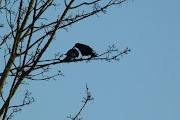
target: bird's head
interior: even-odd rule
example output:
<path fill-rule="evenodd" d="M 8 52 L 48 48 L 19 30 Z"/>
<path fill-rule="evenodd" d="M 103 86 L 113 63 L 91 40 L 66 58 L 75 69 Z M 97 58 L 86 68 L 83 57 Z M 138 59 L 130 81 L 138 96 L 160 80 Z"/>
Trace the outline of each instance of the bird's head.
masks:
<path fill-rule="evenodd" d="M 81 43 L 76 43 L 74 47 L 78 47 L 80 44 Z"/>

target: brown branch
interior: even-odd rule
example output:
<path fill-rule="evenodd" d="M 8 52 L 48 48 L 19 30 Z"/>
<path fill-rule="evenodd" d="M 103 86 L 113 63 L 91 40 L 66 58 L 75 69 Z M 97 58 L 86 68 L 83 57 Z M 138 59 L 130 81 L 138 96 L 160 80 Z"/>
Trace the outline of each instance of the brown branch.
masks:
<path fill-rule="evenodd" d="M 109 49 L 107 50 L 108 51 L 101 54 L 100 53 L 97 57 L 93 58 L 86 58 L 76 59 L 68 61 L 66 61 L 58 59 L 51 59 L 38 61 L 38 63 L 48 62 L 49 62 L 51 63 L 42 64 L 38 65 L 38 64 L 34 68 L 33 70 L 39 69 L 52 65 L 61 64 L 59 63 L 64 63 L 79 62 L 85 61 L 98 60 L 103 60 L 107 61 L 116 60 L 118 61 L 119 59 L 118 57 L 128 53 L 131 52 L 131 48 L 130 50 L 128 47 L 124 50 L 122 52 L 118 52 L 120 51 L 113 45 L 114 46 L 109 46 Z M 28 67 L 30 68 L 32 65 L 30 65 L 34 63 L 32 62 L 23 67 L 29 68 Z M 113 56 L 109 56 L 110 52 L 111 54 L 112 52 L 116 52 L 117 54 Z M 17 70 L 15 69 L 20 69 L 20 67 L 16 67 L 12 69 L 9 71 Z M 103 56 L 106 55 L 106 57 L 100 57 Z M 13 75 L 8 75 L 11 76 L 15 76 Z M 0 76 L 2 75 L 1 73 Z"/>
<path fill-rule="evenodd" d="M 24 68 L 27 54 L 28 52 L 28 50 L 30 43 L 32 35 L 32 33 L 35 22 L 36 9 L 37 5 L 37 0 L 36 1 L 34 7 L 34 12 L 33 19 L 31 27 L 31 30 L 28 42 L 26 48 L 23 62 L 22 67 L 23 68 Z"/>
<path fill-rule="evenodd" d="M 73 21 L 65 25 L 60 26 L 58 29 L 63 28 L 67 26 L 71 26 L 70 25 L 79 21 L 86 18 L 98 13 L 98 12 L 105 11 L 103 10 L 112 5 L 120 4 L 128 0 L 124 0 L 122 1 L 121 1 L 117 3 L 110 3 L 98 10 L 92 11 L 94 12 L 88 13 L 77 17 L 80 17 L 78 20 L 76 15 L 74 18 L 75 19 L 71 18 L 75 21 Z M 53 31 L 50 31 L 48 32 L 43 36 L 40 38 L 29 47 L 28 50 L 31 48 L 38 42 L 42 39 L 51 34 Z M 44 25 L 40 28 L 34 31 L 33 32 L 33 33 L 42 29 L 45 27 L 52 25 L 58 22 L 56 21 L 49 24 L 45 25 Z M 64 21 L 66 21 L 66 18 L 65 20 L 61 20 L 61 22 Z M 26 53 L 25 52 L 25 51 L 21 53 L 22 54 Z M 18 57 L 20 54 L 17 54 Z M 28 33 L 27 35 L 29 35 Z"/>
<path fill-rule="evenodd" d="M 32 71 L 37 64 L 39 60 L 47 48 L 50 44 L 52 40 L 53 39 L 55 34 L 58 29 L 60 24 L 61 24 L 62 20 L 63 19 L 70 8 L 71 4 L 75 1 L 73 0 L 71 0 L 71 1 L 67 7 L 66 8 L 58 22 L 53 31 L 51 35 L 51 36 L 48 41 L 43 48 L 38 56 L 34 62 L 34 63 L 30 69 L 26 72 L 28 74 Z"/>
<path fill-rule="evenodd" d="M 89 3 L 85 2 L 74 7 L 70 7 L 74 1 L 75 0 L 71 0 L 68 5 L 65 3 L 66 7 L 63 13 L 60 18 L 56 21 L 41 27 L 38 27 L 41 29 L 36 29 L 34 26 L 35 21 L 39 18 L 44 11 L 51 5 L 53 1 L 49 0 L 47 0 L 51 3 L 45 5 L 44 3 L 44 9 L 43 6 L 37 16 L 36 13 L 35 15 L 37 9 L 34 6 L 34 11 L 33 20 L 31 24 L 26 27 L 27 21 L 29 16 L 32 11 L 32 7 L 34 2 L 34 0 L 30 0 L 30 3 L 27 11 L 23 21 L 20 25 L 21 11 L 23 2 L 22 1 L 24 0 L 21 0 L 21 2 L 19 6 L 19 15 L 17 20 L 17 24 L 16 35 L 12 37 L 14 37 L 13 49 L 8 53 L 11 53 L 10 56 L 9 60 L 2 74 L 0 74 L 1 76 L 0 87 L 0 91 L 2 90 L 5 80 L 7 77 L 10 71 L 11 71 L 12 75 L 14 76 L 13 70 L 17 70 L 20 69 L 21 73 L 21 75 L 17 75 L 15 76 L 19 79 L 18 80 L 14 86 L 13 84 L 13 90 L 11 94 L 5 102 L 1 110 L 0 111 L 0 117 L 4 112 L 4 116 L 6 116 L 6 114 L 9 104 L 10 101 L 13 96 L 24 78 L 25 78 L 29 75 L 31 71 L 49 66 L 49 65 L 53 65 L 61 63 L 74 62 L 82 61 L 99 60 L 106 60 L 108 61 L 113 60 L 117 60 L 117 57 L 124 54 L 128 54 L 126 53 L 131 51 L 128 49 L 114 56 L 103 58 L 95 58 L 79 59 L 75 59 L 71 61 L 65 61 L 57 59 L 54 59 L 54 61 L 49 60 L 40 61 L 40 59 L 45 52 L 45 51 L 48 47 L 53 39 L 55 35 L 57 30 L 61 28 L 65 28 L 65 27 L 84 19 L 88 17 L 98 13 L 99 12 L 104 12 L 106 8 L 107 8 L 112 5 L 115 5 L 120 4 L 126 0 L 121 1 L 117 0 L 110 0 L 110 2 L 104 6 L 103 7 L 95 6 L 93 11 L 86 14 L 83 13 L 82 15 L 76 15 L 74 18 L 68 17 L 65 20 L 65 17 L 67 13 L 70 9 L 74 9 L 84 5 L 88 5 L 93 4 L 101 0 L 97 0 Z M 12 65 L 14 62 L 16 57 L 18 56 L 17 51 L 19 42 L 23 40 L 27 35 L 29 38 L 27 42 L 26 48 L 24 52 L 20 52 L 19 56 L 25 53 L 23 61 L 23 68 L 28 68 L 24 72 L 21 68 L 21 66 L 13 68 Z M 47 35 L 51 35 L 50 37 L 45 44 L 40 52 L 36 51 L 35 55 L 30 58 L 33 62 L 29 61 L 27 63 L 26 58 L 27 54 L 28 56 L 28 51 L 39 42 L 41 43 Z M 43 36 L 30 45 L 30 42 L 32 34 L 37 31 L 49 26 L 54 25 L 55 23 L 54 29 L 48 32 Z M 11 33 L 5 37 L 0 45 L 2 45 L 10 35 L 14 35 L 12 30 Z M 99 57 L 101 56 L 109 53 L 109 51 L 107 51 L 107 52 L 98 56 Z M 82 108 L 80 111 L 77 115 L 78 116 L 84 107 L 85 106 L 84 104 Z M 66 24 L 61 24 L 64 20 Z M 34 56 L 34 62 L 32 59 Z M 39 46 L 36 48 L 39 49 Z M 45 62 L 50 62 L 51 63 L 47 63 Z M 87 103 L 86 101 L 85 104 Z"/>
<path fill-rule="evenodd" d="M 86 100 L 84 104 L 78 113 L 72 120 L 75 120 L 80 114 L 86 105 L 89 100 Z"/>
<path fill-rule="evenodd" d="M 8 108 L 13 108 L 22 107 L 30 104 L 35 101 L 33 97 L 30 97 L 31 93 L 30 93 L 27 91 L 26 91 L 22 104 L 20 105 L 9 106 Z"/>
<path fill-rule="evenodd" d="M 80 114 L 86 105 L 88 101 L 93 100 L 95 99 L 91 96 L 91 95 L 89 91 L 89 89 L 87 85 L 87 82 L 86 85 L 86 98 L 83 98 L 86 100 L 82 102 L 84 102 L 84 104 L 80 110 L 76 115 L 73 119 L 72 117 L 72 120 L 75 120 Z"/>
<path fill-rule="evenodd" d="M 37 40 L 26 49 L 29 50 L 30 49 L 40 41 L 49 35 L 52 31 L 50 31 L 43 36 Z M 16 54 L 16 56 L 21 56 L 19 55 L 25 54 L 25 51 L 20 54 Z"/>
<path fill-rule="evenodd" d="M 21 108 L 14 108 L 13 110 L 7 118 L 7 120 L 12 119 L 14 113 L 18 112 L 22 110 Z"/>
<path fill-rule="evenodd" d="M 131 49 L 127 48 L 122 52 L 121 52 L 118 54 L 114 56 L 107 58 L 108 57 L 102 58 L 97 58 L 99 57 L 105 54 L 107 54 L 113 51 L 111 50 L 112 51 L 108 51 L 100 55 L 98 55 L 98 57 L 94 58 L 79 59 L 75 59 L 71 61 L 65 61 L 57 59 L 53 59 L 56 60 L 60 60 L 58 62 L 54 62 L 46 64 L 39 65 L 38 64 L 36 68 L 34 68 L 34 70 L 37 69 L 45 67 L 50 65 L 54 65 L 62 63 L 67 63 L 74 62 L 83 61 L 98 60 L 104 60 L 108 61 L 112 60 L 116 60 L 116 58 L 123 55 L 124 54 L 128 54 L 128 52 L 131 52 Z M 45 60 L 42 61 L 38 61 L 41 62 L 45 61 Z M 49 60 L 46 60 L 46 62 L 47 61 Z"/>
<path fill-rule="evenodd" d="M 45 2 L 43 6 L 41 6 L 41 9 L 37 15 L 35 19 L 35 21 L 38 20 L 38 19 L 48 7 L 52 4 L 53 1 L 53 0 L 52 1 L 52 2 L 50 2 L 51 0 L 47 0 L 46 3 Z M 32 24 L 31 24 L 29 25 L 21 31 L 24 32 L 26 30 L 27 30 L 21 38 L 20 42 L 22 39 L 25 39 L 23 38 L 27 36 L 27 34 L 30 35 L 28 34 Z M 2 42 L 1 42 L 0 46 L 3 45 L 3 44 L 7 39 L 11 34 L 12 36 L 12 32 L 10 33 L 4 37 Z M 19 23 L 21 16 L 18 17 L 17 22 L 17 26 L 18 24 L 17 29 L 16 28 L 13 32 L 17 31 L 18 28 L 19 30 Z M 19 11 L 19 15 L 22 14 L 20 12 L 22 8 L 20 8 Z"/>
<path fill-rule="evenodd" d="M 11 67 L 14 62 L 16 56 L 15 55 L 17 51 L 19 34 L 17 31 L 16 38 L 14 41 L 12 51 L 10 57 L 6 66 L 3 72 L 2 76 L 0 80 L 0 93 L 2 91 L 4 83 L 6 79 Z M 21 9 L 22 0 L 21 1 L 19 10 L 20 9 Z M 0 114 L 0 118 L 1 116 L 3 114 Z"/>
<path fill-rule="evenodd" d="M 30 104 L 35 101 L 33 97 L 30 97 L 31 93 L 29 93 L 26 89 L 26 92 L 24 98 L 22 102 L 22 104 L 18 105 L 16 105 L 8 107 L 9 108 L 13 108 L 13 110 L 7 118 L 7 120 L 12 119 L 14 113 L 17 112 L 21 111 L 22 110 L 21 107 L 26 106 Z"/>
<path fill-rule="evenodd" d="M 36 22 L 36 20 L 38 20 L 38 19 L 44 12 L 52 4 L 53 0 L 52 1 L 51 0 L 47 0 L 45 4 L 41 7 L 41 9 L 37 15 L 37 16 L 35 17 L 34 22 Z M 25 28 L 23 31 L 27 30 L 21 38 L 22 41 L 26 36 L 30 35 L 29 31 L 31 30 L 32 24 L 31 24 Z M 34 31 L 32 33 L 34 33 Z M 51 2 L 50 1 L 51 1 Z M 50 2 L 50 3 L 49 2 Z M 29 33 L 29 34 L 28 33 Z"/>
<path fill-rule="evenodd" d="M 6 109 L 7 108 L 8 108 L 10 100 L 11 100 L 15 93 L 18 87 L 22 81 L 24 79 L 25 75 L 23 72 L 22 74 L 18 80 L 17 81 L 15 85 L 13 85 L 13 91 L 12 89 L 11 94 L 9 94 L 8 98 L 6 100 L 6 102 L 5 102 L 0 110 L 0 118 Z M 17 78 L 17 77 L 16 76 L 16 78 Z M 18 86 L 17 87 L 17 85 L 18 85 Z M 15 88 L 16 88 L 16 89 L 15 90 Z"/>
<path fill-rule="evenodd" d="M 79 7 L 83 5 L 89 5 L 99 2 L 101 0 L 97 0 L 89 3 L 85 2 L 78 5 L 74 7 L 71 7 L 71 9 L 74 9 Z"/>
<path fill-rule="evenodd" d="M 33 7 L 34 0 L 31 0 L 29 4 L 28 9 L 27 9 L 25 17 L 20 28 L 20 31 L 23 31 L 24 28 L 30 15 L 30 11 L 32 10 L 32 5 Z M 21 32 L 21 34 L 22 34 L 22 33 Z"/>
<path fill-rule="evenodd" d="M 69 4 L 66 8 L 58 22 L 54 29 L 52 34 L 51 35 L 51 36 L 48 41 L 45 45 L 36 59 L 33 64 L 30 68 L 30 69 L 25 72 L 23 70 L 22 73 L 20 77 L 15 85 L 11 96 L 9 97 L 8 98 L 7 102 L 5 102 L 5 103 L 1 109 L 0 112 L 0 118 L 3 113 L 6 107 L 7 107 L 8 101 L 10 101 L 13 96 L 18 88 L 22 81 L 25 77 L 26 76 L 32 71 L 37 64 L 39 60 L 47 48 L 50 44 L 52 40 L 53 39 L 55 34 L 58 29 L 60 24 L 61 24 L 62 19 L 63 19 L 70 8 L 70 7 L 74 1 L 75 0 L 71 0 Z M 21 31 L 23 27 L 27 21 L 24 21 L 21 27 Z M 32 8 L 32 4 L 31 4 L 29 8 L 29 9 Z M 28 18 L 28 14 L 25 18 L 26 19 Z"/>
<path fill-rule="evenodd" d="M 64 0 L 65 6 L 67 7 L 68 6 L 66 2 L 66 0 Z"/>
<path fill-rule="evenodd" d="M 9 33 L 8 35 L 4 36 L 5 37 L 1 40 L 3 40 L 0 45 L 1 46 L 5 43 L 7 39 L 12 33 L 13 32 Z"/>
<path fill-rule="evenodd" d="M 98 13 L 105 10 L 106 8 L 111 6 L 114 5 L 120 4 L 128 0 L 122 0 L 124 1 L 120 1 L 117 3 L 113 2 L 115 3 L 111 3 L 109 2 L 106 6 L 102 7 L 99 9 L 86 14 L 80 16 L 76 16 L 69 21 L 73 21 L 65 25 L 60 26 L 58 29 L 63 28 L 67 26 L 71 26 L 70 25 L 79 21 L 86 18 Z M 38 31 L 44 28 L 57 23 L 57 21 L 55 21 L 46 25 L 44 25 L 40 27 L 35 27 L 38 28 L 37 30 L 33 31 L 33 33 Z M 47 34 L 42 37 L 44 37 L 50 34 L 51 34 L 52 31 L 50 31 L 46 33 Z M 63 21 L 67 21 L 70 19 L 67 18 L 63 20 L 60 21 L 62 22 Z M 28 33 L 26 36 L 29 35 Z M 77 19 L 78 18 L 80 19 Z"/>
<path fill-rule="evenodd" d="M 6 115 L 8 110 L 9 102 L 10 104 L 10 99 L 12 95 L 13 89 L 14 86 L 18 76 L 19 70 L 17 70 L 16 75 L 11 86 L 11 88 L 9 94 L 9 95 L 5 103 L 1 109 L 0 112 L 0 114 L 1 116 L 4 111 L 3 119 L 1 120 L 5 120 Z"/>
<path fill-rule="evenodd" d="M 5 101 L 5 100 L 3 96 L 3 94 L 4 93 L 0 92 L 0 96 L 2 99 L 4 103 Z"/>

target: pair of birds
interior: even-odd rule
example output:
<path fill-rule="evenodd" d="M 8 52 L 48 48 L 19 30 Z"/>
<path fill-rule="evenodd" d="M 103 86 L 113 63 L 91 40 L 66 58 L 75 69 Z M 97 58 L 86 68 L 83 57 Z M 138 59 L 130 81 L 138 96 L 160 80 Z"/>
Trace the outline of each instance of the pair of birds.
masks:
<path fill-rule="evenodd" d="M 79 50 L 83 56 L 89 56 L 90 55 L 92 57 L 97 57 L 96 53 L 94 52 L 92 48 L 86 45 L 80 43 L 76 43 L 74 47 L 68 51 L 65 55 L 66 55 L 66 58 L 64 58 L 64 61 L 69 61 L 79 56 L 79 53 L 77 49 L 79 49 Z"/>

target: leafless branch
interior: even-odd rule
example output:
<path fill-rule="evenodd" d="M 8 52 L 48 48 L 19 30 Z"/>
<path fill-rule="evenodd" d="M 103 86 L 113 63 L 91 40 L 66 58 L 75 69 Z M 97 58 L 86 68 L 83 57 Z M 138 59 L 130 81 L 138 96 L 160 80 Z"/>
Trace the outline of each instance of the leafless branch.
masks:
<path fill-rule="evenodd" d="M 97 57 L 93 58 L 85 58 L 75 59 L 71 61 L 64 61 L 59 59 L 55 59 L 41 60 L 37 62 L 42 64 L 37 64 L 35 68 L 34 69 L 34 70 L 43 68 L 48 66 L 55 65 L 62 63 L 80 62 L 85 61 L 103 60 L 104 60 L 109 62 L 113 60 L 117 60 L 117 62 L 120 58 L 119 57 L 125 54 L 129 54 L 127 53 L 131 52 L 131 48 L 130 50 L 128 47 L 124 50 L 122 52 L 118 49 L 117 49 L 115 45 L 112 45 L 111 47 L 110 45 L 106 52 L 103 53 L 98 55 Z M 25 68 L 27 67 L 31 67 L 31 63 L 32 64 L 34 63 L 32 62 L 23 67 Z M 18 67 L 11 69 L 11 71 L 18 69 L 21 69 Z M 116 54 L 112 56 L 110 54 Z M 0 73 L 0 77 L 2 74 L 3 73 Z M 46 63 L 46 62 L 50 62 L 51 63 Z"/>
<path fill-rule="evenodd" d="M 22 104 L 19 105 L 9 106 L 9 108 L 17 108 L 25 106 L 30 104 L 34 102 L 35 102 L 34 98 L 29 96 L 31 95 L 30 91 L 29 93 L 27 89 L 22 103 Z"/>
<path fill-rule="evenodd" d="M 12 119 L 14 117 L 14 113 L 16 113 L 22 111 L 22 109 L 20 108 L 14 108 L 13 110 L 7 118 L 7 120 Z"/>
<path fill-rule="evenodd" d="M 26 80 L 44 80 L 55 79 L 59 75 L 63 76 L 63 74 L 59 71 L 56 73 L 48 75 L 48 73 L 53 65 L 57 65 L 62 63 L 83 62 L 81 61 L 89 62 L 93 60 L 104 60 L 109 62 L 113 60 L 118 61 L 122 55 L 129 53 L 131 50 L 127 48 L 125 50 L 121 51 L 114 46 L 110 46 L 107 51 L 104 52 L 96 57 L 72 59 L 68 61 L 63 60 L 63 54 L 56 54 L 55 58 L 44 59 L 43 61 L 42 57 L 45 53 L 46 49 L 48 48 L 55 37 L 57 31 L 61 29 L 66 29 L 73 24 L 91 16 L 95 15 L 99 16 L 99 13 L 106 13 L 107 8 L 111 6 L 120 4 L 128 0 L 110 0 L 106 1 L 100 0 L 93 0 L 90 2 L 82 2 L 76 5 L 75 4 L 74 0 L 64 0 L 65 8 L 61 14 L 58 13 L 56 18 L 52 18 L 53 20 L 49 22 L 47 17 L 42 16 L 49 8 L 58 6 L 53 0 L 18 0 L 5 0 L 0 7 L 0 9 L 4 11 L 5 15 L 4 20 L 6 20 L 6 23 L 0 24 L 0 28 L 4 27 L 8 27 L 8 32 L 0 36 L 0 49 L 3 50 L 4 48 L 4 54 L 2 58 L 4 57 L 4 70 L 1 71 L 0 76 L 0 96 L 4 102 L 0 110 L 0 118 L 3 114 L 3 120 L 6 118 L 9 119 L 13 116 L 14 113 L 20 111 L 20 108 L 33 102 L 29 98 L 27 93 L 22 104 L 9 106 L 11 100 L 20 85 Z M 14 80 L 7 82 L 11 82 L 11 89 L 4 91 L 10 95 L 5 100 L 2 94 L 3 87 L 10 75 Z M 87 92 L 87 96 L 84 101 L 85 103 L 82 108 L 74 119 L 76 119 L 79 115 L 84 107 L 91 96 L 88 92 L 88 88 L 86 85 Z M 11 109 L 15 108 L 7 118 L 8 109 L 13 110 Z M 38 35 L 38 38 L 33 36 Z M 18 9 L 14 8 L 18 6 Z M 27 102 L 24 102 L 26 98 Z"/>
<path fill-rule="evenodd" d="M 3 96 L 3 94 L 4 93 L 0 92 L 0 96 L 2 99 L 4 103 L 5 101 L 5 100 Z"/>
<path fill-rule="evenodd" d="M 78 5 L 74 7 L 71 7 L 71 9 L 74 9 L 84 5 L 89 5 L 99 2 L 101 0 L 97 0 L 89 3 L 85 2 Z"/>
<path fill-rule="evenodd" d="M 73 120 L 77 119 L 77 118 L 83 110 L 86 105 L 88 101 L 94 100 L 93 96 L 92 98 L 90 91 L 89 93 L 89 88 L 88 87 L 86 82 L 86 97 L 83 97 L 84 100 L 82 102 L 84 103 L 80 110 L 79 111 L 76 115 L 75 117 L 70 117 L 72 116 L 66 117 L 72 119 Z"/>

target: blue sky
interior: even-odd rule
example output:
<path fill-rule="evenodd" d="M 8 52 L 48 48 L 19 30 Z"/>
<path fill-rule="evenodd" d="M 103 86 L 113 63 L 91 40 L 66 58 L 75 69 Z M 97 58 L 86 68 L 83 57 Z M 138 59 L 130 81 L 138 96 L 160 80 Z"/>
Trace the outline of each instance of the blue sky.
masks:
<path fill-rule="evenodd" d="M 39 81 L 32 82 L 28 85 L 20 88 L 19 91 L 26 89 L 30 90 L 35 98 L 36 102 L 24 108 L 21 112 L 16 114 L 14 120 L 39 120 L 50 120 L 69 119 L 65 116 L 74 116 L 79 110 L 83 104 L 82 102 L 86 89 L 86 81 L 93 97 L 94 97 L 94 101 L 89 102 L 79 117 L 88 120 L 180 120 L 180 64 L 180 13 L 180 1 L 178 0 L 135 0 L 124 4 L 121 6 L 115 6 L 108 9 L 106 14 L 99 14 L 99 17 L 95 16 L 85 19 L 85 20 L 75 24 L 68 28 L 68 33 L 64 30 L 57 32 L 56 38 L 48 49 L 45 57 L 50 58 L 54 53 L 59 52 L 64 53 L 71 48 L 78 42 L 86 44 L 90 46 L 99 53 L 103 53 L 108 47 L 108 45 L 114 44 L 123 51 L 127 46 L 133 50 L 128 55 L 124 55 L 119 62 L 115 61 L 110 62 L 102 61 L 93 61 L 89 63 L 83 62 L 77 63 L 61 64 L 54 66 L 50 74 L 56 72 L 57 69 L 62 71 L 65 76 L 63 77 L 59 77 L 54 81 L 45 82 Z M 13 102 L 19 102 L 14 97 Z"/>

